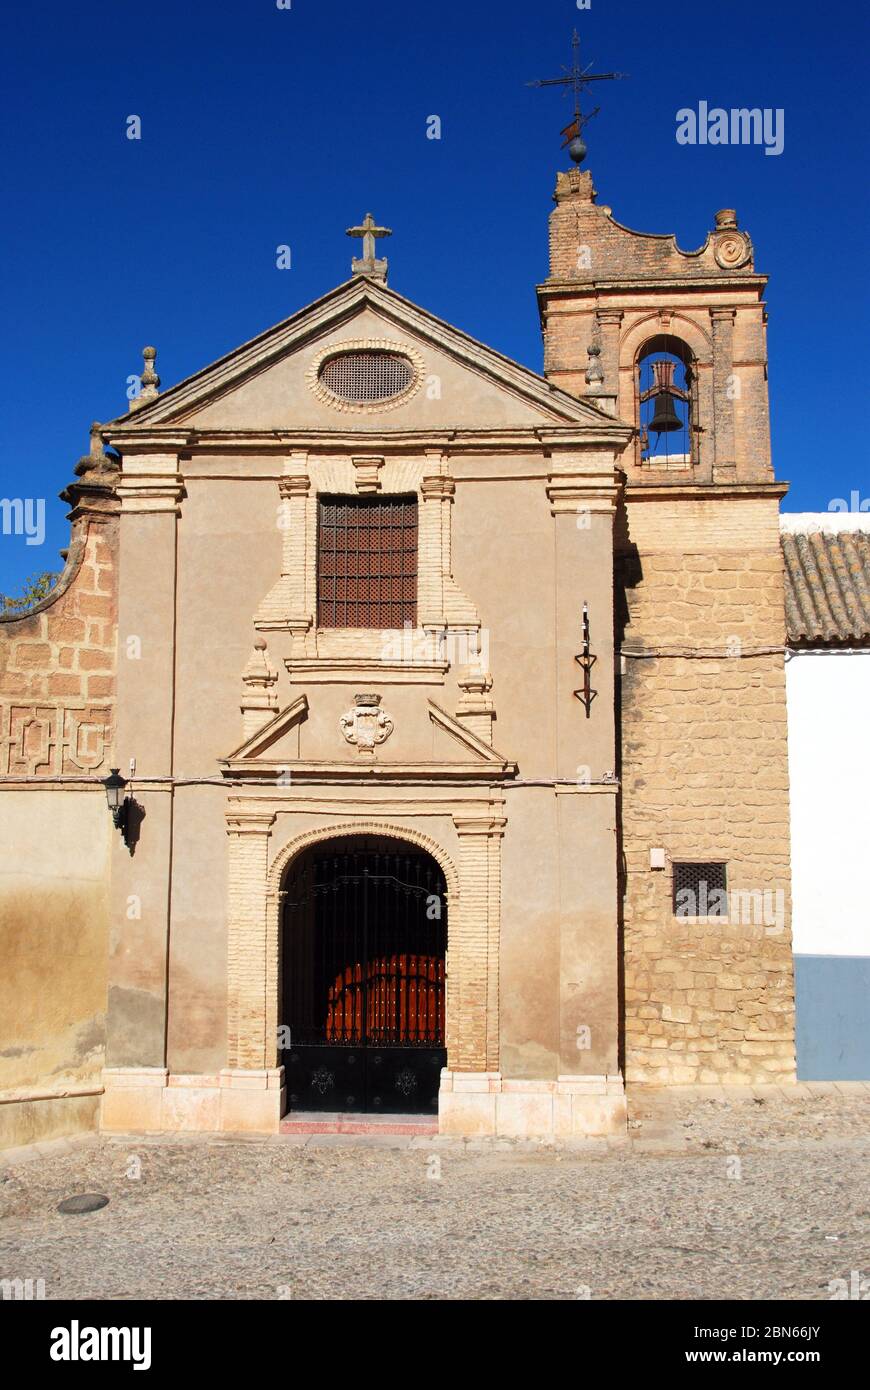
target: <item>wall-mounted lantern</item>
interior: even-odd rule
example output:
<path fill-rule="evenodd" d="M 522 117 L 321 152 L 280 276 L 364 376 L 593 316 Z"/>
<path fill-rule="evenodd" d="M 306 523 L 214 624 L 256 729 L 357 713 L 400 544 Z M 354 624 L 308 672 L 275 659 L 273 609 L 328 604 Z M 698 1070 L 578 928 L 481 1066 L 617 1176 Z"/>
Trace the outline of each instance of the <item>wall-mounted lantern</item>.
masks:
<path fill-rule="evenodd" d="M 127 783 L 127 779 L 120 774 L 119 769 L 111 769 L 109 776 L 102 780 L 106 793 L 108 806 L 112 816 L 114 827 L 121 830 L 125 843 L 127 839 L 128 814 L 130 803 L 130 798 L 124 794 Z"/>

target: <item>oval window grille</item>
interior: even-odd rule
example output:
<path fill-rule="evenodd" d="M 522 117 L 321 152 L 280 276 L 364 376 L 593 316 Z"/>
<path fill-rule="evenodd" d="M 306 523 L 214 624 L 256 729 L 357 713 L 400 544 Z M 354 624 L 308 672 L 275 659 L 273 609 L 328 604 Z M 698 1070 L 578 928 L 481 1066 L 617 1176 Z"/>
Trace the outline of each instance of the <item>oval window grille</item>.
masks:
<path fill-rule="evenodd" d="M 318 379 L 333 395 L 343 401 L 362 404 L 386 401 L 404 393 L 414 383 L 415 373 L 412 363 L 399 353 L 374 350 L 361 350 L 341 354 L 331 358 L 321 368 Z"/>

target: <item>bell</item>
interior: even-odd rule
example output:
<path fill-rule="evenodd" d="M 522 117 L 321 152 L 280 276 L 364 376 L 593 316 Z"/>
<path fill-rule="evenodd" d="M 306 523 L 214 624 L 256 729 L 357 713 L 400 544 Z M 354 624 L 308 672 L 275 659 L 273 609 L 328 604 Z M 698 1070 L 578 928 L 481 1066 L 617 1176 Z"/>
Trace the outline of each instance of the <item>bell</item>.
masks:
<path fill-rule="evenodd" d="M 666 392 L 662 392 L 654 397 L 654 412 L 648 426 L 649 434 L 659 434 L 677 431 L 683 429 L 683 422 L 675 410 L 673 396 Z"/>

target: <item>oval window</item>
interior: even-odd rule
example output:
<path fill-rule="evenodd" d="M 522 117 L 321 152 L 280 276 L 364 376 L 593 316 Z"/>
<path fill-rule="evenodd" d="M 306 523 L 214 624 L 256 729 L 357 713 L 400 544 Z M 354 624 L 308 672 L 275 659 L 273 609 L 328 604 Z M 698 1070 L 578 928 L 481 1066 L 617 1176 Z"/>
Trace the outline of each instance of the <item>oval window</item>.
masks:
<path fill-rule="evenodd" d="M 400 353 L 381 350 L 358 350 L 339 354 L 327 360 L 320 370 L 318 379 L 322 385 L 341 401 L 363 404 L 387 401 L 405 392 L 415 381 L 415 371 L 412 363 Z"/>

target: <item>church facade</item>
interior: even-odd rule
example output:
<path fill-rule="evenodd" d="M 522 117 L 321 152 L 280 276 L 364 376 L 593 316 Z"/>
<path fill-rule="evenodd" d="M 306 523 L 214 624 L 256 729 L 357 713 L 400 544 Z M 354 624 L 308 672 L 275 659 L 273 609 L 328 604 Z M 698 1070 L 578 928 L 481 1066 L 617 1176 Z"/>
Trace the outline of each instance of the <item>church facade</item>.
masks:
<path fill-rule="evenodd" d="M 98 1123 L 106 1130 L 277 1131 L 284 1116 L 317 1112 L 428 1114 L 444 1133 L 552 1137 L 616 1133 L 625 1123 L 625 1084 L 756 1083 L 794 1079 L 783 575 L 768 423 L 764 291 L 749 238 L 725 210 L 699 251 L 622 227 L 596 199 L 589 172 L 560 173 L 550 223 L 550 277 L 537 289 L 545 350 L 543 376 L 512 362 L 389 289 L 370 218 L 350 281 L 164 393 L 147 348 L 141 392 L 125 415 L 98 426 L 67 490 L 73 535 L 64 573 L 48 600 L 0 625 L 0 822 L 11 855 L 0 919 L 7 962 L 0 1137 L 16 1143 Z"/>

